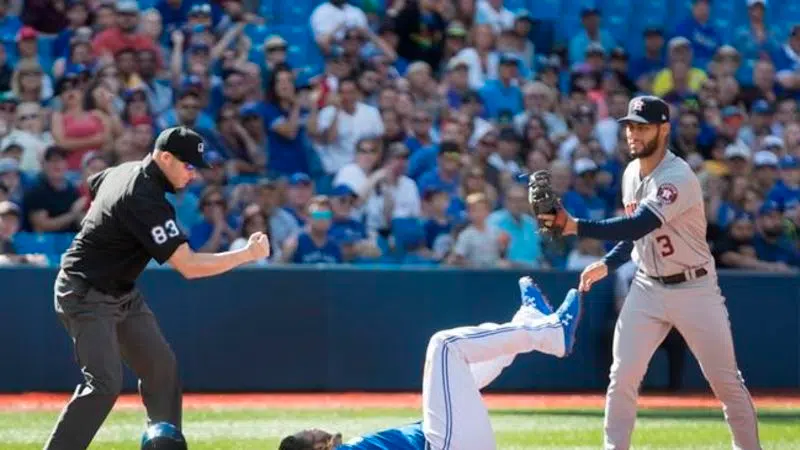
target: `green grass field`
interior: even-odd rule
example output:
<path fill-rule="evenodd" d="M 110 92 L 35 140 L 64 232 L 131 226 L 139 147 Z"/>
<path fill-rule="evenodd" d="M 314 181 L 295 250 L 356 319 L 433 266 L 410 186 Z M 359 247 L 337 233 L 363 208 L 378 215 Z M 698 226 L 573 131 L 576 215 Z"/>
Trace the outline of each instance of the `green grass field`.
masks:
<path fill-rule="evenodd" d="M 308 426 L 342 432 L 346 439 L 362 433 L 418 420 L 419 411 L 408 409 L 342 409 L 338 410 L 258 409 L 226 410 L 190 410 L 185 413 L 184 430 L 192 450 L 276 449 L 281 436 Z M 601 443 L 602 411 L 597 409 L 500 410 L 493 411 L 492 418 L 500 450 L 531 449 L 599 449 Z M 646 410 L 640 412 L 634 437 L 635 449 L 730 449 L 729 433 L 718 410 Z M 27 450 L 40 449 L 57 416 L 57 411 L 2 411 L 0 415 L 0 449 Z M 760 431 L 764 450 L 800 450 L 800 409 L 760 409 Z M 92 449 L 136 450 L 143 427 L 143 412 L 135 410 L 120 410 L 112 413 L 96 438 Z"/>

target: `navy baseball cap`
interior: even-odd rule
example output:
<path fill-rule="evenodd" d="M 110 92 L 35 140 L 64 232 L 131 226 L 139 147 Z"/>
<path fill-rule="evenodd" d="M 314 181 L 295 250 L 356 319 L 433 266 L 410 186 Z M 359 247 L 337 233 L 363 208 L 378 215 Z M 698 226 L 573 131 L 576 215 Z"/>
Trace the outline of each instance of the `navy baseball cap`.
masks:
<path fill-rule="evenodd" d="M 779 164 L 780 168 L 785 170 L 790 169 L 800 169 L 800 161 L 797 157 L 790 155 L 786 155 L 780 159 L 780 163 Z"/>
<path fill-rule="evenodd" d="M 196 132 L 186 127 L 173 127 L 165 130 L 160 133 L 156 140 L 154 148 L 163 151 L 173 154 L 179 160 L 198 168 L 208 168 L 210 167 L 205 158 L 204 152 L 205 146 L 203 138 Z"/>
<path fill-rule="evenodd" d="M 670 113 L 669 108 L 666 102 L 659 98 L 654 96 L 639 96 L 630 100 L 628 107 L 628 114 L 624 117 L 618 120 L 621 124 L 631 122 L 643 124 L 659 124 L 668 123 L 670 119 Z"/>

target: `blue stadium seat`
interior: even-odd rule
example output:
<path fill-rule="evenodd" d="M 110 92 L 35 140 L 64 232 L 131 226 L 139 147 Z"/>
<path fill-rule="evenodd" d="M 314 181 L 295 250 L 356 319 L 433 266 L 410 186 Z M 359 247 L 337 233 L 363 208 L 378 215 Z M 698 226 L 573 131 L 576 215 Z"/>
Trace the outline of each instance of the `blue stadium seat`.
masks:
<path fill-rule="evenodd" d="M 781 40 L 781 45 L 788 36 L 793 25 L 800 24 L 800 3 L 796 0 L 777 0 L 771 4 L 768 10 L 768 22 L 777 32 Z"/>
<path fill-rule="evenodd" d="M 554 20 L 559 18 L 562 10 L 562 0 L 529 0 L 527 6 L 527 7 L 534 19 L 545 20 Z"/>
<path fill-rule="evenodd" d="M 265 25 L 247 24 L 244 29 L 244 33 L 251 41 L 253 50 L 259 47 L 264 43 L 266 39 L 271 33 L 271 28 Z"/>
<path fill-rule="evenodd" d="M 503 5 L 512 12 L 515 12 L 521 9 L 527 9 L 527 4 L 526 0 L 504 0 Z"/>
<path fill-rule="evenodd" d="M 13 236 L 13 244 L 17 253 L 22 254 L 56 254 L 61 253 L 56 251 L 55 239 L 53 234 L 45 233 L 36 233 L 20 232 Z"/>
<path fill-rule="evenodd" d="M 615 10 L 610 14 L 604 14 L 603 19 L 603 27 L 609 31 L 619 45 L 625 46 L 628 41 L 631 34 L 630 30 L 631 26 L 630 15 L 630 11 L 620 10 Z"/>

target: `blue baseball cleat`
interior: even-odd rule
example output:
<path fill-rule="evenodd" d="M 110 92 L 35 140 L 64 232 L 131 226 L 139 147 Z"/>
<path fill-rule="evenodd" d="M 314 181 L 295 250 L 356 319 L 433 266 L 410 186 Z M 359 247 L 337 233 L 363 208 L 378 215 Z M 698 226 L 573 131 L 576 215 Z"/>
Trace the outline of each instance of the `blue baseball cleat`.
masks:
<path fill-rule="evenodd" d="M 576 332 L 580 321 L 582 310 L 582 295 L 575 289 L 571 289 L 568 293 L 563 302 L 555 313 L 558 317 L 563 329 L 564 337 L 565 351 L 563 357 L 569 356 L 574 348 Z"/>
<path fill-rule="evenodd" d="M 518 280 L 521 297 L 522 306 L 529 306 L 537 310 L 546 316 L 553 313 L 553 309 L 549 302 L 533 281 L 531 277 L 528 276 L 522 277 Z"/>

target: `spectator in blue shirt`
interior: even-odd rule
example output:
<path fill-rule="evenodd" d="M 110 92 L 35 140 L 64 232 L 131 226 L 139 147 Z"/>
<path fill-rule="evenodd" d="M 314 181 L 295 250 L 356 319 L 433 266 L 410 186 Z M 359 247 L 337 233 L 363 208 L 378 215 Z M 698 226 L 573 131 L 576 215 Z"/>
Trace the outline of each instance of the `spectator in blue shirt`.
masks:
<path fill-rule="evenodd" d="M 452 196 L 457 196 L 460 183 L 460 170 L 462 166 L 462 155 L 456 143 L 452 142 L 442 142 L 438 156 L 436 168 L 421 176 L 418 182 L 420 190 L 424 191 L 428 186 L 435 185 L 440 186 Z"/>
<path fill-rule="evenodd" d="M 510 237 L 507 258 L 511 263 L 525 267 L 538 267 L 542 253 L 540 237 L 537 231 L 538 227 L 534 218 L 528 213 L 529 207 L 527 199 L 527 191 L 523 184 L 515 184 L 507 189 L 504 209 L 493 212 L 488 219 L 489 224 L 507 233 Z"/>
<path fill-rule="evenodd" d="M 565 209 L 574 217 L 589 220 L 602 220 L 606 218 L 608 214 L 608 206 L 598 194 L 596 188 L 596 182 L 595 177 L 599 168 L 593 160 L 586 158 L 580 158 L 573 164 L 573 172 L 575 176 L 573 189 L 569 190 L 563 197 L 563 204 Z"/>
<path fill-rule="evenodd" d="M 677 26 L 674 35 L 686 37 L 690 42 L 694 53 L 696 66 L 704 69 L 712 59 L 718 47 L 722 44 L 722 40 L 719 34 L 713 25 L 709 21 L 711 9 L 710 6 L 710 0 L 693 0 L 691 12 L 691 16 Z"/>
<path fill-rule="evenodd" d="M 159 129 L 161 130 L 180 125 L 187 126 L 201 133 L 215 128 L 215 123 L 212 117 L 202 111 L 201 98 L 200 90 L 192 86 L 181 89 L 177 94 L 175 106 L 167 111 L 159 117 L 157 124 Z"/>
<path fill-rule="evenodd" d="M 23 26 L 18 16 L 9 13 L 8 9 L 10 5 L 8 0 L 3 0 L 0 4 L 0 40 L 4 44 L 13 43 L 19 31 Z"/>
<path fill-rule="evenodd" d="M 502 115 L 509 115 L 513 116 L 523 111 L 524 107 L 522 93 L 517 83 L 519 74 L 519 59 L 512 55 L 504 54 L 500 56 L 497 79 L 487 80 L 480 92 L 483 102 L 485 110 L 489 118 L 495 120 Z"/>
<path fill-rule="evenodd" d="M 447 213 L 451 200 L 449 193 L 441 186 L 437 185 L 429 185 L 423 192 L 424 211 L 426 211 L 427 219 L 424 224 L 425 240 L 428 248 L 433 249 L 434 243 L 439 236 L 443 234 L 449 234 L 453 227 L 453 224 Z"/>
<path fill-rule="evenodd" d="M 308 205 L 311 200 L 314 193 L 314 186 L 310 177 L 304 173 L 299 172 L 292 175 L 288 179 L 287 196 L 285 210 L 295 218 L 300 226 L 304 226 L 308 218 L 307 213 L 307 209 Z"/>
<path fill-rule="evenodd" d="M 341 250 L 339 246 L 329 235 L 333 217 L 330 201 L 327 197 L 321 196 L 311 200 L 307 210 L 309 220 L 308 227 L 298 235 L 287 240 L 281 256 L 281 261 L 298 264 L 335 264 L 343 262 Z"/>
<path fill-rule="evenodd" d="M 363 239 L 367 238 L 366 229 L 362 221 L 357 220 L 353 216 L 354 206 L 358 196 L 347 184 L 341 184 L 333 187 L 330 196 L 330 202 L 333 214 L 332 222 L 330 230 L 330 234 L 339 233 L 341 229 L 346 229 L 352 231 Z"/>
<path fill-rule="evenodd" d="M 584 7 L 581 12 L 581 20 L 583 29 L 576 34 L 569 42 L 569 58 L 570 66 L 584 61 L 586 48 L 592 43 L 599 43 L 607 53 L 616 45 L 615 41 L 609 32 L 600 28 L 600 10 L 594 7 Z"/>
<path fill-rule="evenodd" d="M 205 219 L 191 228 L 189 235 L 189 245 L 195 251 L 205 253 L 214 253 L 227 250 L 232 242 L 239 237 L 236 231 L 238 227 L 233 217 L 229 215 L 227 202 L 222 190 L 215 186 L 210 186 L 204 190 L 200 198 L 200 208 Z"/>
<path fill-rule="evenodd" d="M 768 200 L 775 202 L 780 210 L 785 210 L 787 204 L 791 204 L 800 200 L 800 162 L 797 157 L 791 155 L 787 155 L 780 159 L 780 165 L 781 179 L 777 181 L 775 185 L 768 195 Z"/>
<path fill-rule="evenodd" d="M 433 119 L 430 113 L 423 109 L 415 109 L 410 119 L 411 123 L 411 136 L 407 137 L 405 141 L 406 146 L 412 155 L 421 150 L 426 148 L 435 147 L 435 143 L 432 132 L 433 124 Z"/>
<path fill-rule="evenodd" d="M 781 263 L 787 266 L 800 267 L 800 253 L 793 247 L 793 243 L 789 239 L 785 232 L 783 222 L 783 218 L 777 204 L 767 200 L 760 209 L 757 221 L 757 225 L 758 231 L 754 239 L 754 246 L 759 260 L 768 262 Z"/>
<path fill-rule="evenodd" d="M 778 50 L 779 46 L 776 36 L 775 30 L 769 28 L 766 22 L 765 15 L 767 4 L 766 0 L 748 0 L 748 23 L 737 28 L 733 35 L 732 44 L 740 53 L 746 66 L 752 67 L 759 59 L 768 58 Z M 751 80 L 744 80 L 742 81 L 748 82 Z"/>
<path fill-rule="evenodd" d="M 71 40 L 75 35 L 78 29 L 88 25 L 89 13 L 87 6 L 83 1 L 68 1 L 66 4 L 66 15 L 69 21 L 68 27 L 59 33 L 52 46 L 53 56 L 57 58 L 68 56 Z M 0 27 L 0 33 L 4 32 Z"/>
<path fill-rule="evenodd" d="M 264 124 L 267 134 L 269 154 L 268 171 L 275 176 L 286 176 L 296 172 L 310 173 L 309 153 L 312 153 L 308 134 L 314 131 L 317 122 L 318 104 L 309 100 L 309 93 L 305 91 L 297 92 L 295 85 L 295 78 L 291 70 L 285 67 L 274 70 L 268 91 L 268 102 L 264 111 Z"/>
<path fill-rule="evenodd" d="M 629 67 L 629 76 L 640 90 L 644 90 L 646 77 L 654 77 L 659 71 L 665 67 L 664 42 L 663 32 L 658 28 L 651 27 L 644 30 L 644 54 L 632 60 Z"/>
<path fill-rule="evenodd" d="M 470 91 L 469 80 L 469 66 L 465 61 L 454 56 L 448 63 L 447 69 L 445 99 L 449 108 L 458 109 L 461 107 L 463 96 Z"/>

